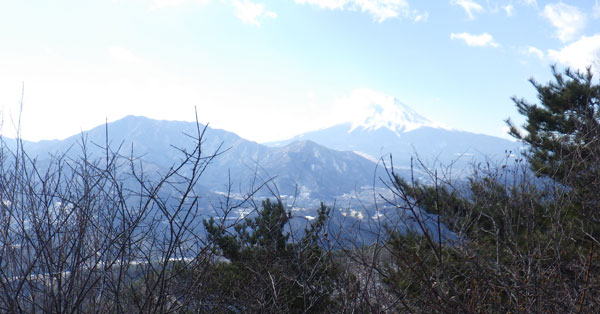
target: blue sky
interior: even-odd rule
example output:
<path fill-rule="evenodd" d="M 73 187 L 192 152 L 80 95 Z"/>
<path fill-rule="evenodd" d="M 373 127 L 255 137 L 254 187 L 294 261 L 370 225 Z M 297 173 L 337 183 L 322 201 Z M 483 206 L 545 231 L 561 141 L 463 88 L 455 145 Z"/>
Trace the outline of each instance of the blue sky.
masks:
<path fill-rule="evenodd" d="M 515 95 L 535 100 L 535 94 L 528 80 L 531 76 L 542 82 L 550 79 L 549 64 L 579 68 L 595 64 L 600 68 L 600 5 L 598 1 L 470 0 L 99 0 L 10 1 L 0 1 L 0 102 L 4 135 L 13 136 L 22 81 L 26 85 L 22 120 L 24 138 L 34 140 L 66 137 L 99 124 L 133 114 L 172 120 L 193 120 L 196 106 L 200 120 L 256 141 L 272 141 L 342 122 L 361 104 L 351 99 L 356 90 L 369 90 L 374 93 L 394 96 L 431 120 L 450 127 L 504 137 L 504 121 L 508 116 L 520 121 L 510 97 Z"/>

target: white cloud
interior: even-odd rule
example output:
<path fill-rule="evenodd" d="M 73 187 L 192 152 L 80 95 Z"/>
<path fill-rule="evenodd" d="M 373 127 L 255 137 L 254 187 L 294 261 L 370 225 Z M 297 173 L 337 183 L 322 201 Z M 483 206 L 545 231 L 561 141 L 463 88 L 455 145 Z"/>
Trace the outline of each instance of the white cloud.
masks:
<path fill-rule="evenodd" d="M 528 46 L 526 50 L 523 52 L 528 55 L 534 56 L 541 60 L 544 59 L 545 55 L 543 51 L 537 48 L 532 46 Z"/>
<path fill-rule="evenodd" d="M 410 9 L 409 4 L 404 0 L 379 1 L 367 0 L 359 0 L 355 1 L 356 5 L 364 12 L 368 13 L 375 17 L 380 22 L 390 18 L 396 18 L 400 14 Z"/>
<path fill-rule="evenodd" d="M 555 35 L 560 41 L 565 42 L 575 39 L 585 26 L 586 22 L 586 16 L 576 7 L 561 2 L 554 4 L 549 4 L 545 6 L 542 12 L 542 16 L 546 18 L 556 29 L 556 33 Z"/>
<path fill-rule="evenodd" d="M 161 9 L 167 7 L 173 7 L 191 3 L 201 4 L 200 5 L 206 4 L 212 0 L 152 0 L 152 2 L 150 6 L 151 9 Z"/>
<path fill-rule="evenodd" d="M 479 4 L 473 0 L 452 0 L 450 4 L 455 5 L 462 7 L 470 20 L 474 19 L 476 13 L 480 13 L 484 11 L 484 8 Z"/>
<path fill-rule="evenodd" d="M 260 26 L 260 20 L 266 18 L 277 18 L 277 13 L 267 10 L 264 4 L 260 3 L 256 3 L 251 0 L 220 0 L 219 2 L 226 4 L 233 4 L 235 16 L 243 22 L 249 24 Z M 149 2 L 151 11 L 171 7 L 175 7 L 190 4 L 205 5 L 212 2 L 214 0 L 142 0 Z M 125 1 L 123 0 L 112 0 L 115 1 Z"/>
<path fill-rule="evenodd" d="M 548 56 L 554 61 L 576 69 L 582 70 L 591 65 L 596 73 L 600 73 L 600 33 L 592 36 L 584 36 L 580 39 L 566 46 L 559 50 L 548 50 Z"/>
<path fill-rule="evenodd" d="M 501 46 L 494 40 L 493 36 L 488 33 L 484 33 L 477 35 L 464 32 L 465 33 L 451 33 L 450 38 L 454 40 L 454 39 L 458 39 L 464 41 L 468 46 L 481 47 L 489 46 L 495 48 Z"/>
<path fill-rule="evenodd" d="M 532 6 L 536 6 L 537 5 L 537 1 L 535 0 L 522 0 L 520 1 L 526 5 Z"/>
<path fill-rule="evenodd" d="M 276 12 L 269 11 L 265 8 L 264 4 L 259 3 L 255 3 L 251 1 L 247 0 L 239 0 L 233 2 L 234 7 L 235 11 L 235 16 L 243 22 L 249 24 L 260 26 L 260 19 L 265 18 L 276 18 L 277 16 Z"/>
<path fill-rule="evenodd" d="M 514 6 L 509 4 L 507 5 L 503 7 L 502 7 L 508 17 L 513 16 L 514 12 Z"/>
<path fill-rule="evenodd" d="M 371 15 L 375 21 L 382 22 L 389 19 L 398 18 L 403 18 L 411 20 L 415 22 L 426 22 L 429 16 L 428 12 L 412 9 L 407 0 L 293 0 L 299 4 L 304 4 L 316 6 L 323 9 L 357 11 Z M 256 25 L 260 25 L 260 18 L 273 18 L 277 17 L 277 13 L 266 10 L 264 4 L 256 3 L 251 0 L 220 0 L 220 2 L 233 4 L 236 17 L 246 23 Z M 212 0 L 144 0 L 150 2 L 150 8 L 154 10 L 169 7 L 173 7 L 193 3 L 202 5 L 212 2 Z M 470 0 L 458 0 L 461 1 L 472 1 Z M 112 0 L 115 1 L 124 1 L 122 0 Z"/>
<path fill-rule="evenodd" d="M 596 1 L 592 9 L 592 17 L 596 19 L 600 19 L 600 2 L 597 0 Z"/>
<path fill-rule="evenodd" d="M 406 18 L 418 22 L 426 21 L 429 13 L 411 9 L 407 0 L 295 0 L 296 3 L 313 5 L 324 9 L 337 10 L 344 10 L 359 11 L 370 14 L 377 22 L 382 22 L 388 19 L 397 18 Z"/>
<path fill-rule="evenodd" d="M 348 0 L 295 0 L 296 3 L 303 4 L 308 4 L 315 5 L 322 8 L 334 10 L 335 9 L 341 9 L 345 7 L 350 1 Z"/>
<path fill-rule="evenodd" d="M 414 16 L 413 20 L 416 22 L 423 22 L 427 21 L 429 16 L 428 12 L 424 12 L 419 14 L 418 13 Z"/>

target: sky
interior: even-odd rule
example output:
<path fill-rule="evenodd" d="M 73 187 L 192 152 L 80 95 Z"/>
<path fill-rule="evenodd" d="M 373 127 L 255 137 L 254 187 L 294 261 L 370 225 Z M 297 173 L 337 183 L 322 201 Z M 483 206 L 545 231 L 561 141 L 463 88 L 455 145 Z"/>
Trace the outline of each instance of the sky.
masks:
<path fill-rule="evenodd" d="M 550 66 L 600 69 L 600 2 L 595 0 L 563 1 L 521 0 L 95 0 L 1 0 L 0 5 L 0 97 L 1 131 L 4 136 L 14 136 L 20 116 L 22 137 L 29 140 L 60 139 L 128 115 L 140 115 L 157 119 L 194 121 L 196 111 L 200 122 L 231 131 L 245 138 L 260 142 L 282 140 L 307 131 L 328 127 L 349 119 L 368 99 L 353 100 L 353 95 L 392 96 L 438 124 L 473 132 L 506 137 L 505 119 L 521 120 L 510 97 L 514 96 L 535 102 L 537 97 L 528 79 L 546 82 L 551 79 Z"/>

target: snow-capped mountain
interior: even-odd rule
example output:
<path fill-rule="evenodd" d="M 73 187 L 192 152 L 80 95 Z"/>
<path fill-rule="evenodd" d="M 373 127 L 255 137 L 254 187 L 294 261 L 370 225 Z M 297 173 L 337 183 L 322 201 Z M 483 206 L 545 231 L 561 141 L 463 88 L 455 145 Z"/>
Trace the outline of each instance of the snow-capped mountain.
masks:
<path fill-rule="evenodd" d="M 362 115 L 345 122 L 324 129 L 308 132 L 283 141 L 265 144 L 276 148 L 298 140 L 310 140 L 333 149 L 352 151 L 372 160 L 393 155 L 395 165 L 402 167 L 409 167 L 411 163 L 411 157 L 417 156 L 428 165 L 432 167 L 452 164 L 456 168 L 462 169 L 482 160 L 499 160 L 510 154 L 515 154 L 521 149 L 519 144 L 502 138 L 452 129 L 427 119 L 408 106 L 393 97 L 382 96 L 370 100 L 361 110 Z"/>
<path fill-rule="evenodd" d="M 392 131 L 398 135 L 402 133 L 407 132 L 423 127 L 441 127 L 440 125 L 433 122 L 419 114 L 411 108 L 395 98 L 388 98 L 384 96 L 379 102 L 371 102 L 363 109 L 364 115 L 349 121 L 350 125 L 350 132 L 359 129 L 370 131 L 374 131 L 380 129 L 387 129 Z"/>

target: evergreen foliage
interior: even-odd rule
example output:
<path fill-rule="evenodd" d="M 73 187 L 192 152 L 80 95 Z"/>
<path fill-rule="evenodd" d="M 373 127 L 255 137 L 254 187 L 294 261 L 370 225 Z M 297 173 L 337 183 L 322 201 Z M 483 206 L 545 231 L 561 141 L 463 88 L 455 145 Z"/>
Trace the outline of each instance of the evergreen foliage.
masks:
<path fill-rule="evenodd" d="M 97 161 L 87 157 L 84 140 L 80 160 L 57 155 L 48 166 L 40 166 L 19 147 L 12 153 L 0 138 L 0 253 L 0 313 L 38 312 L 59 313 L 89 312 L 126 313 L 372 313 L 402 312 L 417 313 L 596 313 L 600 307 L 600 115 L 600 85 L 593 83 L 591 71 L 558 73 L 553 67 L 554 81 L 544 85 L 531 80 L 538 94 L 538 105 L 514 97 L 519 112 L 526 118 L 523 133 L 508 120 L 511 134 L 527 145 L 526 158 L 516 157 L 499 166 L 477 165 L 467 179 L 458 183 L 425 169 L 433 184 L 405 180 L 390 166 L 385 190 L 375 198 L 389 202 L 369 220 L 358 219 L 329 231 L 330 208 L 321 204 L 314 219 L 308 220 L 302 233 L 297 222 L 281 201 L 264 200 L 249 216 L 238 220 L 229 219 L 233 210 L 255 206 L 254 191 L 237 202 L 228 193 L 218 215 L 206 220 L 198 201 L 203 195 L 197 184 L 209 163 L 221 153 L 217 151 L 206 156 L 202 148 L 204 131 L 198 127 L 193 151 L 181 149 L 183 160 L 156 179 L 150 179 L 133 157 L 123 160 L 120 153 L 105 146 L 105 157 Z M 357 239 L 368 231 L 374 240 L 368 243 Z M 399 215 L 385 216 L 396 209 Z M 366 225 L 378 218 L 376 226 Z"/>
<path fill-rule="evenodd" d="M 210 240 L 214 242 L 218 253 L 229 261 L 216 263 L 212 293 L 219 296 L 219 300 L 224 301 L 223 308 L 234 308 L 240 311 L 282 313 L 324 312 L 331 304 L 331 294 L 333 290 L 333 283 L 337 270 L 331 256 L 322 249 L 319 244 L 329 213 L 329 208 L 323 205 L 318 211 L 318 216 L 308 225 L 302 238 L 298 241 L 290 241 L 290 213 L 286 212 L 282 201 L 273 202 L 265 200 L 256 217 L 248 218 L 234 226 L 232 231 L 216 224 L 213 218 L 204 222 Z"/>
<path fill-rule="evenodd" d="M 538 94 L 539 104 L 533 104 L 523 99 L 513 98 L 519 112 L 527 119 L 523 126 L 525 133 L 521 132 L 511 121 L 507 120 L 511 135 L 527 144 L 529 149 L 527 156 L 532 168 L 537 174 L 549 177 L 566 186 L 572 188 L 579 202 L 580 212 L 600 223 L 598 212 L 600 205 L 600 195 L 598 187 L 600 183 L 600 84 L 594 82 L 590 67 L 585 73 L 568 69 L 561 73 L 552 67 L 554 81 L 545 84 L 541 84 L 532 79 L 531 82 Z"/>
<path fill-rule="evenodd" d="M 538 93 L 540 104 L 531 104 L 525 100 L 513 98 L 519 111 L 526 119 L 523 134 L 509 120 L 510 134 L 527 144 L 526 165 L 519 160 L 497 168 L 477 168 L 465 185 L 455 186 L 449 182 L 440 183 L 435 177 L 434 185 L 407 182 L 392 172 L 392 188 L 399 199 L 395 205 L 415 213 L 422 209 L 435 215 L 457 235 L 458 241 L 444 241 L 437 239 L 426 228 L 404 235 L 392 230 L 388 243 L 390 257 L 382 279 L 393 294 L 404 300 L 403 309 L 419 312 L 595 312 L 600 304 L 600 275 L 598 251 L 600 199 L 600 85 L 593 84 L 591 70 L 584 73 L 567 70 L 561 74 L 553 67 L 554 81 L 544 85 L 531 80 Z M 539 177 L 531 176 L 529 169 Z"/>

